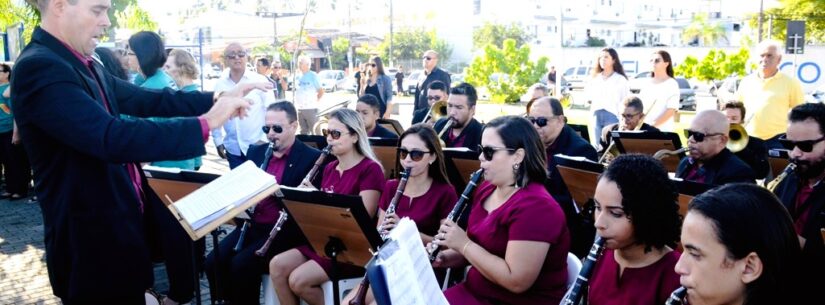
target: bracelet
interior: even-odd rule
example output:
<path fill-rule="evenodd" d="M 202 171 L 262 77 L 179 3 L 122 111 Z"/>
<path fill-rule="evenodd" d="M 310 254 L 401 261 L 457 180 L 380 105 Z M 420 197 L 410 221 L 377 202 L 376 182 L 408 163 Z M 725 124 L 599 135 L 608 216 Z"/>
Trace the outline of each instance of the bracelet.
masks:
<path fill-rule="evenodd" d="M 462 248 L 461 252 L 462 256 L 465 256 L 466 258 L 466 254 L 465 253 L 467 248 L 471 242 L 469 239 Z"/>

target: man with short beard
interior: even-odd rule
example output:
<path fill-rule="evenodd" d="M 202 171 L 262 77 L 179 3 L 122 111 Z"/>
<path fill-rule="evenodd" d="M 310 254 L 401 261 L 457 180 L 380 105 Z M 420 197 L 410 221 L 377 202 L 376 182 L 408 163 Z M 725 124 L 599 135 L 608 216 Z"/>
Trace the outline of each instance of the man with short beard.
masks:
<path fill-rule="evenodd" d="M 821 183 L 825 178 L 825 105 L 808 103 L 797 106 L 792 109 L 788 117 L 789 123 L 786 136 L 778 141 L 790 151 L 789 155 L 792 162 L 797 165 L 796 169 L 790 173 L 779 183 L 774 192 L 781 200 L 792 217 L 796 231 L 803 248 L 802 263 L 804 267 L 801 271 L 803 291 L 808 292 L 815 291 L 817 284 L 821 289 L 822 276 L 825 272 L 825 244 L 822 237 L 821 230 L 825 228 L 825 183 Z"/>
<path fill-rule="evenodd" d="M 462 83 L 451 89 L 447 104 L 448 117 L 441 119 L 435 123 L 434 129 L 439 132 L 446 148 L 465 147 L 476 152 L 481 142 L 481 136 L 483 125 L 474 119 L 475 109 L 477 98 L 477 94 L 475 88 L 471 85 L 467 83 Z M 453 122 L 449 130 L 442 132 L 449 120 Z"/>

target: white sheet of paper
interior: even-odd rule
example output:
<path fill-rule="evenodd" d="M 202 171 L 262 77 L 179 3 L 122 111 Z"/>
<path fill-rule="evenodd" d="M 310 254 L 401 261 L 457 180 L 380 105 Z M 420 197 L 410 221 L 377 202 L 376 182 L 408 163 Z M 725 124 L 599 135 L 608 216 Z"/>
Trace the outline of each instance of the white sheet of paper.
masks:
<path fill-rule="evenodd" d="M 395 240 L 399 247 L 397 251 L 386 259 L 379 261 L 386 271 L 386 277 L 389 288 L 390 299 L 394 305 L 449 305 L 443 294 L 430 264 L 427 253 L 421 240 L 417 227 L 413 221 L 405 217 L 398 224 L 390 233 L 390 239 Z"/>

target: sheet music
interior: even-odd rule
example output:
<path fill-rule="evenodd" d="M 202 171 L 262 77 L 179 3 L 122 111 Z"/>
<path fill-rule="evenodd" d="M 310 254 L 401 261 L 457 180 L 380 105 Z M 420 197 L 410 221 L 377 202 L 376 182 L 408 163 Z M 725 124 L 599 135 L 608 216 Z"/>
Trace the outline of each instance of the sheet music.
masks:
<path fill-rule="evenodd" d="M 561 154 L 557 154 L 553 156 L 555 156 L 570 160 L 584 162 L 588 162 L 596 164 L 598 164 L 598 163 L 586 158 L 582 156 L 572 156 Z"/>
<path fill-rule="evenodd" d="M 472 150 L 466 147 L 445 147 L 444 146 L 443 151 L 449 151 L 464 152 L 468 152 Z"/>
<path fill-rule="evenodd" d="M 147 164 L 142 167 L 143 170 L 150 170 L 160 172 L 164 172 L 168 173 L 177 174 L 181 173 L 181 169 L 179 168 L 175 168 L 161 167 L 149 165 Z M 145 172 L 147 176 L 147 177 L 151 178 L 151 176 L 149 172 Z"/>
<path fill-rule="evenodd" d="M 397 248 L 390 245 L 387 250 L 382 249 L 381 252 L 395 252 L 388 255 L 379 255 L 382 259 L 377 263 L 384 268 L 388 285 L 391 302 L 395 305 L 410 305 L 449 304 L 441 291 L 416 226 L 413 221 L 405 217 L 398 224 L 389 234 L 393 244 L 397 244 Z"/>
<path fill-rule="evenodd" d="M 277 184 L 274 177 L 261 170 L 251 161 L 247 161 L 226 174 L 205 185 L 196 191 L 186 196 L 173 204 L 183 218 L 196 230 L 220 217 L 236 206 L 245 202 L 267 188 Z"/>

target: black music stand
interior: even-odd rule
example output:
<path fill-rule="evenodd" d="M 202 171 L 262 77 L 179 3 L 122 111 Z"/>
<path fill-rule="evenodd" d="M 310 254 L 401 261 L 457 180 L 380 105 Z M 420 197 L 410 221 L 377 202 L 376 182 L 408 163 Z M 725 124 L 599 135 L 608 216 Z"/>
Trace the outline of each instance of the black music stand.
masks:
<path fill-rule="evenodd" d="M 674 151 L 682 148 L 681 140 L 677 134 L 672 132 L 652 132 L 630 131 L 611 131 L 612 138 L 621 154 L 630 153 L 638 153 L 653 156 L 657 151 L 665 149 Z M 681 159 L 681 155 L 670 155 L 665 157 L 661 160 L 666 168 L 669 172 L 675 172 Z"/>
<path fill-rule="evenodd" d="M 366 265 L 372 257 L 372 252 L 377 251 L 382 241 L 375 227 L 375 223 L 369 215 L 363 205 L 361 197 L 329 193 L 318 191 L 307 191 L 291 188 L 281 188 L 284 195 L 282 200 L 290 215 L 296 222 L 306 237 L 313 249 L 321 256 L 331 258 L 332 266 L 330 277 L 333 286 L 334 304 L 340 305 L 340 297 L 337 271 L 339 262 L 360 266 Z"/>
<path fill-rule="evenodd" d="M 587 202 L 594 197 L 596 185 L 599 177 L 604 170 L 604 165 L 594 162 L 583 157 L 573 157 L 559 154 L 553 156 L 557 169 L 569 191 L 574 202 L 579 210 L 583 209 Z"/>
<path fill-rule="evenodd" d="M 327 145 L 326 137 L 319 135 L 314 135 L 296 134 L 296 140 L 300 141 L 310 146 L 320 150 L 326 147 Z"/>
<path fill-rule="evenodd" d="M 671 179 L 677 186 L 679 194 L 678 199 L 679 209 L 679 213 L 683 218 L 686 214 L 688 205 L 694 197 L 711 189 L 715 186 L 711 185 L 692 181 L 677 179 Z"/>
<path fill-rule="evenodd" d="M 385 176 L 385 179 L 392 179 L 397 177 L 400 171 L 399 154 L 397 149 L 399 141 L 399 139 L 377 138 L 369 138 L 370 144 L 376 156 L 380 162 L 383 168 Z"/>
<path fill-rule="evenodd" d="M 404 129 L 401 124 L 397 120 L 391 119 L 385 119 L 381 118 L 376 120 L 376 124 L 378 124 L 383 127 L 391 131 L 400 136 L 404 131 Z"/>
<path fill-rule="evenodd" d="M 443 150 L 445 158 L 445 165 L 448 178 L 450 182 L 454 187 L 459 196 L 466 186 L 472 173 L 480 168 L 479 153 L 472 150 L 466 150 L 449 148 Z"/>
<path fill-rule="evenodd" d="M 572 124 L 568 124 L 566 125 L 570 127 L 589 143 L 590 142 L 589 133 L 587 126 L 587 125 Z"/>
<path fill-rule="evenodd" d="M 772 179 L 777 176 L 787 167 L 790 162 L 789 151 L 784 149 L 770 149 L 768 152 L 768 159 L 771 170 L 771 176 L 765 178 L 766 183 Z"/>
<path fill-rule="evenodd" d="M 155 170 L 151 169 L 143 169 L 150 187 L 158 196 L 167 205 L 172 203 L 166 201 L 167 198 L 173 201 L 177 201 L 206 184 L 218 178 L 219 175 L 214 174 L 183 170 L 179 172 Z M 193 242 L 192 262 L 195 272 L 194 276 L 195 288 L 195 304 L 201 305 L 200 277 L 197 269 L 197 259 L 195 251 L 194 240 Z M 216 259 L 219 258 L 218 236 L 223 233 L 223 229 L 219 228 L 212 231 L 213 247 Z M 218 285 L 217 276 L 215 284 L 217 290 Z"/>

